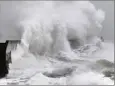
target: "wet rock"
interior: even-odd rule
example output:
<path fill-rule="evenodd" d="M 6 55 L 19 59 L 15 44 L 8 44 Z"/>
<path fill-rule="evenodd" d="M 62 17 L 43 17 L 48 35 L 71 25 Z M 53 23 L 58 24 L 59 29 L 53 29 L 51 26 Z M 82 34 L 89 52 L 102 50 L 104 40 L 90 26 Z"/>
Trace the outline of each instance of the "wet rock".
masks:
<path fill-rule="evenodd" d="M 8 66 L 6 60 L 6 50 L 8 43 L 8 41 L 4 42 L 6 43 L 0 43 L 0 78 L 1 78 L 5 77 L 8 73 Z"/>
<path fill-rule="evenodd" d="M 98 60 L 96 63 L 101 66 L 110 68 L 114 67 L 114 63 L 111 62 L 107 60 L 103 59 L 102 60 Z"/>
<path fill-rule="evenodd" d="M 114 69 L 106 69 L 108 70 L 104 70 L 103 73 L 105 76 L 106 77 L 110 77 L 113 81 L 114 79 Z"/>

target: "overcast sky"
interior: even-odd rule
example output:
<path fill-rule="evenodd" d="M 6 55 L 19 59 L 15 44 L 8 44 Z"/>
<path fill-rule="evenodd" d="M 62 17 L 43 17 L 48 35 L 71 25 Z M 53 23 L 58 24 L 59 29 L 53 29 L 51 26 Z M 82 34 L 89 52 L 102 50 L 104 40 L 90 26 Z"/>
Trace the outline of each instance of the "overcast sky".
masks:
<path fill-rule="evenodd" d="M 105 20 L 103 23 L 103 29 L 101 33 L 101 34 L 105 39 L 110 40 L 114 40 L 114 0 L 112 1 L 108 1 L 110 0 L 106 1 L 102 0 L 104 1 L 90 1 L 98 8 L 102 8 L 105 12 L 106 13 Z"/>

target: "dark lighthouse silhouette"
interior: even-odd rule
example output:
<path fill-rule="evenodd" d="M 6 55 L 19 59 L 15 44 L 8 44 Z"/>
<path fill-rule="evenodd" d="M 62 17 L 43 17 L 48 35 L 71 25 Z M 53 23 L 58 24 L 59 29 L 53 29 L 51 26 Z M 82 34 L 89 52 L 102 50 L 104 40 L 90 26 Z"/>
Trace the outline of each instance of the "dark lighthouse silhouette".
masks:
<path fill-rule="evenodd" d="M 8 43 L 8 41 L 4 42 L 6 43 L 0 43 L 0 78 L 1 78 L 5 77 L 8 73 L 8 65 L 6 59 L 6 51 Z"/>

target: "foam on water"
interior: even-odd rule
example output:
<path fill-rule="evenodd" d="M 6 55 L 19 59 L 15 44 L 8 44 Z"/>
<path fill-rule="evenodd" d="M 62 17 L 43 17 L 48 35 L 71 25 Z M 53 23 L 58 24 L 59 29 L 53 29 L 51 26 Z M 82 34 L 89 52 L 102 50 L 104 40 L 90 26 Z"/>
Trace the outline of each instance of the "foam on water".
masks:
<path fill-rule="evenodd" d="M 25 1 L 17 2 L 13 1 L 8 3 L 2 2 L 3 4 L 3 9 L 5 4 L 13 5 L 11 9 L 9 6 L 10 12 L 13 15 L 17 15 L 17 21 L 16 18 L 14 23 L 18 30 L 22 31 L 23 34 L 21 40 L 21 44 L 18 45 L 17 49 L 13 51 L 12 56 L 13 62 L 14 62 L 11 66 L 11 68 L 27 68 L 30 66 L 36 69 L 36 68 L 39 69 L 39 73 L 28 81 L 29 82 L 25 82 L 25 84 L 32 84 L 36 85 L 41 84 L 57 84 L 68 85 L 72 84 L 79 85 L 108 85 L 113 84 L 113 81 L 109 78 L 103 76 L 105 75 L 101 72 L 109 67 L 105 66 L 101 68 L 104 70 L 99 69 L 98 66 L 96 62 L 101 59 L 103 60 L 103 59 L 107 60 L 111 63 L 112 62 L 113 64 L 114 55 L 114 51 L 113 46 L 115 46 L 111 43 L 102 42 L 98 35 L 102 28 L 102 23 L 104 19 L 105 15 L 105 13 L 100 9 L 96 9 L 94 5 L 91 2 L 87 1 L 49 1 L 48 2 L 44 1 Z M 51 75 L 53 74 L 56 75 L 54 76 L 59 75 L 58 72 L 60 72 L 60 74 L 61 78 L 53 78 L 43 75 L 44 71 L 45 72 Z M 66 76 L 67 68 L 74 68 L 72 67 L 77 68 L 68 76 Z M 87 77 L 93 77 L 93 79 L 87 79 Z M 99 65 L 103 65 L 103 62 L 102 64 Z M 44 81 L 44 83 L 41 82 Z M 8 18 L 7 21 L 8 23 Z"/>

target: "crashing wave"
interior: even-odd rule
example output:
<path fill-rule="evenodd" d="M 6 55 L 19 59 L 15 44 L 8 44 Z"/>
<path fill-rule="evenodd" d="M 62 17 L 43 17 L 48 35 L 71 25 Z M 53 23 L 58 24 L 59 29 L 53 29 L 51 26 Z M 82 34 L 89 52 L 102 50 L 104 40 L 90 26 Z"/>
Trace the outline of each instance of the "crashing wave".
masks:
<path fill-rule="evenodd" d="M 10 68 L 14 68 L 18 66 L 20 69 L 23 68 L 35 67 L 35 69 L 39 69 L 39 73 L 33 77 L 27 82 L 24 83 L 27 84 L 32 84 L 36 85 L 41 84 L 53 84 L 76 85 L 80 85 L 84 83 L 86 85 L 104 85 L 113 84 L 113 81 L 109 78 L 104 76 L 108 76 L 113 77 L 112 72 L 109 76 L 107 71 L 109 71 L 110 74 L 110 72 L 113 67 L 114 66 L 108 66 L 111 67 L 110 70 L 106 64 L 110 63 L 109 64 L 113 63 L 114 53 L 113 44 L 104 42 L 98 36 L 102 28 L 102 25 L 101 25 L 104 20 L 105 14 L 101 9 L 96 9 L 94 5 L 91 2 L 87 1 L 66 1 L 68 2 L 60 1 L 47 1 L 49 2 L 44 1 L 30 2 L 24 1 L 19 3 L 15 2 L 12 2 L 12 6 L 11 13 L 15 14 L 16 13 L 19 19 L 16 23 L 18 29 L 19 29 L 23 32 L 21 40 L 21 43 L 17 45 L 17 49 L 12 52 L 12 58 L 13 62 Z M 88 79 L 87 77 L 93 77 L 92 79 Z M 16 6 L 17 4 L 17 8 L 12 8 Z M 42 83 L 41 79 L 45 81 Z M 38 62 L 35 61 L 37 60 Z"/>

